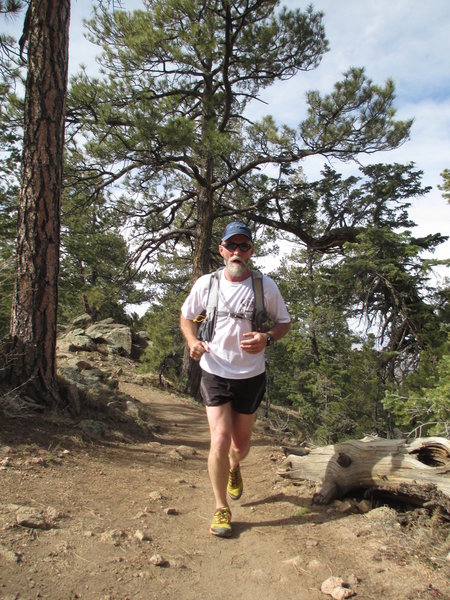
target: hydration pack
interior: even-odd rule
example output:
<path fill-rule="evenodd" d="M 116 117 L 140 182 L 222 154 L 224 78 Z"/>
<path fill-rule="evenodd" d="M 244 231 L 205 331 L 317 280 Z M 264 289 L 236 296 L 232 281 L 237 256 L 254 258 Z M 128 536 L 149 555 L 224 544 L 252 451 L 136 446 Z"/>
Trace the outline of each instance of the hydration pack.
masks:
<path fill-rule="evenodd" d="M 248 311 L 240 313 L 229 311 L 218 311 L 219 287 L 220 278 L 223 267 L 211 274 L 207 306 L 206 310 L 194 318 L 194 322 L 198 324 L 197 338 L 203 341 L 210 342 L 213 338 L 217 316 L 225 316 L 233 318 L 246 319 L 252 321 L 252 331 L 262 331 L 263 324 L 269 319 L 264 307 L 263 276 L 261 272 L 257 270 L 251 270 L 252 284 L 255 300 L 255 307 L 252 311 Z"/>

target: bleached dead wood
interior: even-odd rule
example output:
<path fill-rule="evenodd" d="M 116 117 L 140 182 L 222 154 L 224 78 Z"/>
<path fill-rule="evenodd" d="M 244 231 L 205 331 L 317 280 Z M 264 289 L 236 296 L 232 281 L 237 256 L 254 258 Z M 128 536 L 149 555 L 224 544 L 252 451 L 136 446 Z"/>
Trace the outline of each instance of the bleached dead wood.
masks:
<path fill-rule="evenodd" d="M 312 500 L 319 504 L 328 504 L 332 499 L 346 495 L 351 491 L 361 488 L 384 490 L 385 494 L 395 495 L 404 501 L 408 499 L 419 505 L 438 505 L 450 514 L 450 441 L 442 437 L 417 438 L 409 443 L 402 439 L 366 438 L 362 440 L 349 440 L 339 444 L 320 447 L 313 449 L 305 456 L 289 454 L 286 458 L 279 473 L 282 477 L 293 479 L 315 481 L 323 484 Z"/>

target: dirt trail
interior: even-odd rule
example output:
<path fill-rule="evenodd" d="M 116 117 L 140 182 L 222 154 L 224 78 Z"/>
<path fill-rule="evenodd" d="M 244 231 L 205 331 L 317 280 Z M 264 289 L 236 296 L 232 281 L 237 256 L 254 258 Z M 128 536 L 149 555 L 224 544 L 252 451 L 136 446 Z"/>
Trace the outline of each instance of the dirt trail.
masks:
<path fill-rule="evenodd" d="M 49 439 L 47 430 L 32 439 L 15 442 L 11 423 L 0 431 L 0 526 L 0 599 L 14 599 L 165 600 L 316 600 L 330 598 L 321 592 L 321 583 L 332 575 L 348 578 L 353 573 L 359 580 L 351 586 L 359 599 L 395 599 L 447 598 L 446 558 L 434 567 L 414 535 L 399 526 L 393 509 L 377 509 L 365 515 L 341 514 L 336 507 L 311 506 L 313 490 L 310 485 L 296 486 L 277 477 L 283 456 L 276 439 L 265 431 L 262 422 L 257 423 L 251 453 L 242 466 L 245 488 L 242 498 L 233 504 L 233 538 L 220 539 L 210 535 L 208 529 L 214 507 L 207 471 L 208 433 L 203 408 L 186 399 L 127 383 L 120 388 L 141 402 L 148 404 L 159 427 L 151 440 L 135 443 L 69 444 L 71 436 L 59 437 L 56 430 Z M 47 515 L 48 530 L 16 524 L 18 507 L 29 507 Z M 158 554 L 164 564 L 152 564 Z"/>

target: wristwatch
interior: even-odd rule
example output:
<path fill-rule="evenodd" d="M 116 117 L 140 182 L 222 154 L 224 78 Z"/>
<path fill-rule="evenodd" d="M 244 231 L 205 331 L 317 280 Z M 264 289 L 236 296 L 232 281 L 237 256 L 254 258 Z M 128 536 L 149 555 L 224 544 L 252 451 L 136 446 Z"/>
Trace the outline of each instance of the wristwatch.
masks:
<path fill-rule="evenodd" d="M 269 333 L 266 333 L 267 337 L 267 341 L 266 346 L 268 347 L 274 344 L 275 341 L 273 335 Z"/>

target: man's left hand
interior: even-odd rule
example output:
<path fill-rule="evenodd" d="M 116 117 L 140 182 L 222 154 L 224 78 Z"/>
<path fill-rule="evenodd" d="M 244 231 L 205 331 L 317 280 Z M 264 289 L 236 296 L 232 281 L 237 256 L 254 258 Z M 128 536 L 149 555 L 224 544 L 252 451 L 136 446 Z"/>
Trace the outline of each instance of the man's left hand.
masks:
<path fill-rule="evenodd" d="M 244 334 L 240 345 L 241 349 L 247 352 L 252 354 L 256 354 L 262 352 L 266 348 L 267 342 L 267 334 L 260 332 L 250 332 Z"/>

